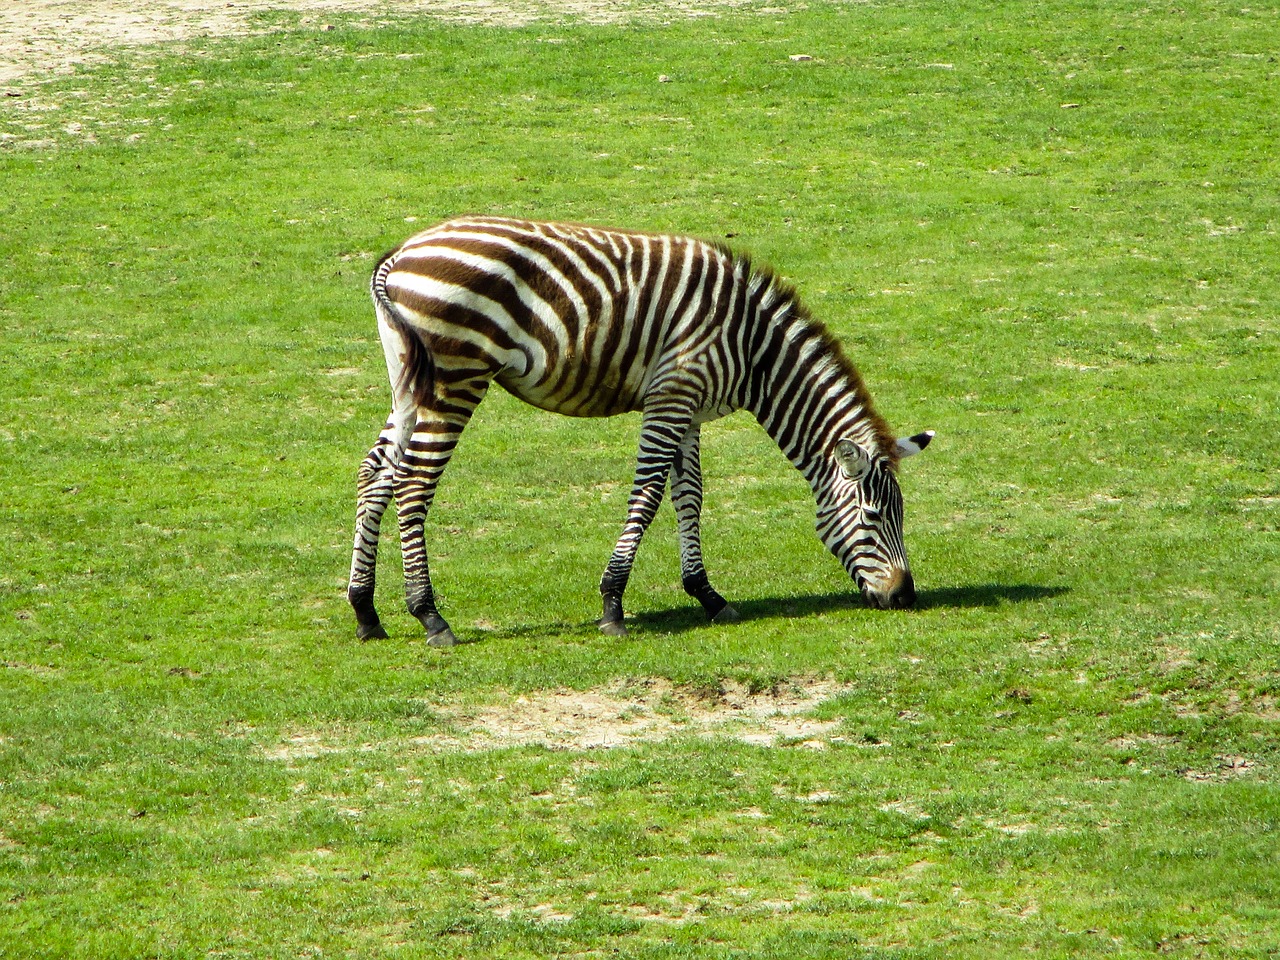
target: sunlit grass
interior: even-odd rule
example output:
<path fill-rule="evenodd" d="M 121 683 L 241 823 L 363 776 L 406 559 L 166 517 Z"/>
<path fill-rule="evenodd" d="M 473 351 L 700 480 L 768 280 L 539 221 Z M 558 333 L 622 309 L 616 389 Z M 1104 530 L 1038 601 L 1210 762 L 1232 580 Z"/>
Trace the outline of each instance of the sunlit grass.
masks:
<path fill-rule="evenodd" d="M 1003 8 L 854 5 L 614 27 L 461 28 L 428 21 L 283 33 L 124 54 L 116 64 L 31 87 L 0 105 L 3 378 L 0 382 L 0 697 L 0 954 L 19 956 L 490 956 L 769 957 L 1087 955 L 1269 956 L 1277 939 L 1277 462 L 1275 11 L 1061 4 Z M 664 511 L 646 539 L 627 598 L 631 639 L 599 636 L 597 582 L 623 516 L 638 422 L 557 419 L 493 392 L 468 428 L 428 521 L 434 575 L 463 648 L 432 652 L 403 607 L 394 533 L 384 540 L 378 597 L 392 640 L 360 645 L 344 598 L 356 467 L 384 418 L 388 391 L 365 285 L 374 257 L 422 225 L 464 210 L 581 220 L 725 237 L 778 268 L 847 345 L 889 421 L 904 432 L 935 427 L 939 440 L 902 468 L 919 610 L 896 616 L 864 610 L 814 535 L 808 488 L 753 422 L 739 416 L 704 428 L 707 558 L 714 582 L 747 621 L 710 627 L 680 589 L 672 517 Z M 728 678 L 757 688 L 818 675 L 849 684 L 813 713 L 839 725 L 818 740 L 761 745 L 695 736 L 582 752 L 523 743 L 471 751 L 457 712 L 562 687 L 585 691 L 652 676 L 706 692 Z"/>

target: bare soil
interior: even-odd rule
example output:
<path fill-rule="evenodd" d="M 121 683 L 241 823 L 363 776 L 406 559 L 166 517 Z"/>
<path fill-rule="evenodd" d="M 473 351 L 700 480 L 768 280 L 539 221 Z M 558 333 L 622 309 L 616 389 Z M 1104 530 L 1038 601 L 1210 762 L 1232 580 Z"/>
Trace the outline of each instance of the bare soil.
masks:
<path fill-rule="evenodd" d="M 472 750 L 533 744 L 572 750 L 611 748 L 678 737 L 726 737 L 765 746 L 793 743 L 815 749 L 825 748 L 838 722 L 820 720 L 808 715 L 823 702 L 848 690 L 847 686 L 824 678 L 796 677 L 769 689 L 754 691 L 743 684 L 727 680 L 713 687 L 679 686 L 659 677 L 629 680 L 586 691 L 555 690 L 463 712 L 451 708 L 445 711 L 458 730 L 458 736 L 440 735 L 423 738 L 416 742 L 438 748 Z"/>
<path fill-rule="evenodd" d="M 447 20 L 515 26 L 536 21 L 614 22 L 629 19 L 709 16 L 721 9 L 738 5 L 742 0 L 643 0 L 639 2 L 612 2 L 608 0 L 403 0 L 391 5 L 382 0 L 92 0 L 21 0 L 0 3 L 0 87 L 8 87 L 52 73 L 66 73 L 78 65 L 104 61 L 115 47 L 183 41 L 194 37 L 240 35 L 267 29 L 252 16 L 268 10 L 304 13 L 304 22 L 325 30 L 325 17 L 340 14 L 366 14 L 372 17 L 427 15 Z"/>
<path fill-rule="evenodd" d="M 730 680 L 707 686 L 677 685 L 663 678 L 630 679 L 583 691 L 561 689 L 503 698 L 498 702 L 472 707 L 433 703 L 429 705 L 446 726 L 440 732 L 411 739 L 413 745 L 434 752 L 475 752 L 530 745 L 575 751 L 607 749 L 678 738 L 727 738 L 766 747 L 788 746 L 820 750 L 842 740 L 835 733 L 841 722 L 818 719 L 812 713 L 824 702 L 850 691 L 853 686 L 822 677 L 798 676 L 761 690 Z M 297 730 L 264 751 L 270 759 L 288 762 L 311 759 L 326 754 L 375 749 L 373 745 L 348 742 L 339 730 Z"/>

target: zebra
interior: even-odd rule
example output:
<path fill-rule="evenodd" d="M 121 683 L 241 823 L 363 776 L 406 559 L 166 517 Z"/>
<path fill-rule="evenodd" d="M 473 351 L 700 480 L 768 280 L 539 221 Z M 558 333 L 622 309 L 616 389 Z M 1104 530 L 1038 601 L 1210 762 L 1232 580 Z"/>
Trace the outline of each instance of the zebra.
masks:
<path fill-rule="evenodd" d="M 378 261 L 370 287 L 394 398 L 388 420 L 359 468 L 354 546 L 348 591 L 360 639 L 387 637 L 374 605 L 376 555 L 382 515 L 394 496 L 400 527 L 407 606 L 424 627 L 431 647 L 452 646 L 457 638 L 439 611 L 429 572 L 424 527 L 437 485 L 468 421 L 493 381 L 530 405 L 569 416 L 604 417 L 638 410 L 642 418 L 635 472 L 625 523 L 601 579 L 602 632 L 625 636 L 622 599 L 640 541 L 668 486 L 677 519 L 682 585 L 715 623 L 738 620 L 738 612 L 711 586 L 701 552 L 700 425 L 743 408 L 752 414 L 811 485 L 817 504 L 817 534 L 850 574 L 868 605 L 878 608 L 909 608 L 917 598 L 902 536 L 903 507 L 896 464 L 929 444 L 933 430 L 896 440 L 834 336 L 807 313 L 793 288 L 725 245 L 683 236 L 489 216 L 453 218 L 413 236 Z"/>

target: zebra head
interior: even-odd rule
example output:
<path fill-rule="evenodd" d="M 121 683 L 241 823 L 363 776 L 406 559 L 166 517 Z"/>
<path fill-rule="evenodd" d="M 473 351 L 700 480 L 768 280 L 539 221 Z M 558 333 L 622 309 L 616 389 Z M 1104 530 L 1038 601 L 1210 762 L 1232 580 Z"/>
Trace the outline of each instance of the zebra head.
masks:
<path fill-rule="evenodd" d="M 817 531 L 820 538 L 848 570 L 868 605 L 880 609 L 907 608 L 915 604 L 916 594 L 903 540 L 903 500 L 891 457 L 873 454 L 850 439 L 841 439 L 834 447 L 829 481 L 819 497 Z M 933 439 L 933 430 L 897 441 L 897 460 L 919 453 Z"/>

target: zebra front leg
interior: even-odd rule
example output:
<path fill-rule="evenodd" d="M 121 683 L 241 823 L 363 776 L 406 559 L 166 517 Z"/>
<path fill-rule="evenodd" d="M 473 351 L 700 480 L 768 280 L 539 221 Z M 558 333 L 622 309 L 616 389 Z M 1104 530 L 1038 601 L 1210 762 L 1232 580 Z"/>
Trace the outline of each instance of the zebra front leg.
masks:
<path fill-rule="evenodd" d="M 439 612 L 430 576 L 425 541 L 425 522 L 440 478 L 472 413 L 486 391 L 488 380 L 452 386 L 448 395 L 437 402 L 436 409 L 422 411 L 395 474 L 395 490 L 402 545 L 406 602 L 410 613 L 420 621 L 426 631 L 428 645 L 435 647 L 453 646 L 457 641 L 449 625 Z"/>
<path fill-rule="evenodd" d="M 682 583 L 686 593 L 700 602 L 708 618 L 716 622 L 734 622 L 740 619 L 738 612 L 711 586 L 704 566 L 701 547 L 700 522 L 703 490 L 700 463 L 700 427 L 694 424 L 681 442 L 675 454 L 671 479 L 671 498 L 677 517 L 680 547 Z"/>
<path fill-rule="evenodd" d="M 627 521 L 600 582 L 603 612 L 599 625 L 602 632 L 612 636 L 624 636 L 628 634 L 624 624 L 622 600 L 640 541 L 651 522 L 661 502 L 666 481 L 666 470 L 657 481 L 641 482 L 638 476 L 629 501 Z"/>
<path fill-rule="evenodd" d="M 636 474 L 629 501 L 627 520 L 602 578 L 600 586 L 603 610 L 599 626 L 603 633 L 613 636 L 625 636 L 627 632 L 623 622 L 622 600 L 640 541 L 651 522 L 662 500 L 665 487 L 679 441 L 689 430 L 691 418 L 686 405 L 667 404 L 646 407 L 641 428 Z"/>

